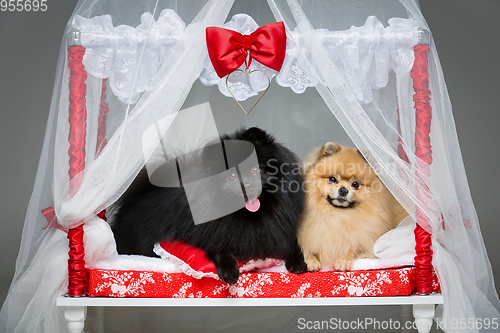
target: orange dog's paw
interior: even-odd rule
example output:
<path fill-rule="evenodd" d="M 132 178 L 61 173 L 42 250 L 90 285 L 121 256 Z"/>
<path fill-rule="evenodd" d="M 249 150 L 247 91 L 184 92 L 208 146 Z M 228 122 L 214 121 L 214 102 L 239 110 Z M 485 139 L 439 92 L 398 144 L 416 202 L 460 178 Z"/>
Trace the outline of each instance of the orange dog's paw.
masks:
<path fill-rule="evenodd" d="M 306 260 L 305 261 L 307 265 L 307 270 L 312 272 L 319 271 L 321 268 L 321 264 L 316 258 L 312 257 L 311 259 L 311 257 Z"/>
<path fill-rule="evenodd" d="M 334 266 L 335 270 L 340 271 L 348 271 L 352 266 L 352 260 L 348 259 L 337 259 L 334 264 Z"/>

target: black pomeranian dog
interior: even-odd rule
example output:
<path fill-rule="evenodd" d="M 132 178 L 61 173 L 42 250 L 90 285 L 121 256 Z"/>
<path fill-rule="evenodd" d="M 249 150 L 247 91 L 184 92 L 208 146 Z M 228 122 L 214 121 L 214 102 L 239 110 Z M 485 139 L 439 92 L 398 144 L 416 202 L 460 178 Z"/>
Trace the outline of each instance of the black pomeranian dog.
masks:
<path fill-rule="evenodd" d="M 288 270 L 295 273 L 306 272 L 306 266 L 302 253 L 297 243 L 296 233 L 304 205 L 303 179 L 298 169 L 300 164 L 297 157 L 262 129 L 253 127 L 246 130 L 242 129 L 230 135 L 222 135 L 220 143 L 208 146 L 184 157 L 177 158 L 174 162 L 181 179 L 181 186 L 175 187 L 155 186 L 153 179 L 160 169 L 149 175 L 143 170 L 119 201 L 112 227 L 119 253 L 155 256 L 153 248 L 156 243 L 166 240 L 181 241 L 204 250 L 210 260 L 214 262 L 218 276 L 225 282 L 235 284 L 240 276 L 237 261 L 244 262 L 251 259 L 278 258 L 284 259 Z M 253 165 L 250 158 L 244 160 L 254 148 L 257 156 Z M 240 145 L 233 144 L 244 141 L 252 144 Z M 221 214 L 226 209 L 229 213 Z M 206 220 L 200 222 L 200 217 Z"/>

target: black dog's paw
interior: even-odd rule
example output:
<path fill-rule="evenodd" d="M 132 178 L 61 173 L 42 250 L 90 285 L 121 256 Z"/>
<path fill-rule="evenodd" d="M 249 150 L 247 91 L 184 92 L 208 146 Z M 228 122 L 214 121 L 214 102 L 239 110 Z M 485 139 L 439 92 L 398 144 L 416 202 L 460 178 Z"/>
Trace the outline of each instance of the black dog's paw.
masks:
<path fill-rule="evenodd" d="M 224 254 L 219 254 L 214 256 L 214 260 L 213 261 L 216 267 L 217 274 L 221 280 L 230 284 L 234 284 L 238 281 L 239 275 L 239 268 L 236 259 L 232 255 Z"/>
<path fill-rule="evenodd" d="M 230 284 L 236 284 L 238 280 L 239 276 L 239 270 L 237 266 L 236 267 L 226 268 L 217 268 L 217 273 L 220 279 Z"/>
<path fill-rule="evenodd" d="M 307 271 L 307 265 L 303 259 L 298 259 L 300 260 L 287 260 L 285 264 L 286 267 L 288 271 L 294 273 L 299 274 L 303 273 Z"/>

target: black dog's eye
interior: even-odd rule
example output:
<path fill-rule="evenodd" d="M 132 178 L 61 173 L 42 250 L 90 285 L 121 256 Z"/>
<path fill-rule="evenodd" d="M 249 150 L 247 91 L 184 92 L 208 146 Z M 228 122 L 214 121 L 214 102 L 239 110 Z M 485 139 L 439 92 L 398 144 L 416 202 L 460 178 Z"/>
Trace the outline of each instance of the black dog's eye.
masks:
<path fill-rule="evenodd" d="M 353 188 L 358 189 L 360 187 L 360 183 L 358 181 L 354 181 L 351 185 Z"/>
<path fill-rule="evenodd" d="M 332 176 L 328 178 L 329 183 L 338 183 L 337 179 L 334 177 Z"/>
<path fill-rule="evenodd" d="M 237 174 L 233 173 L 232 174 L 231 173 L 229 177 L 230 179 L 231 180 L 235 180 L 236 179 L 236 175 Z"/>
<path fill-rule="evenodd" d="M 254 166 L 256 167 L 252 168 L 252 173 L 256 175 L 259 175 L 261 171 L 259 167 L 258 166 Z"/>

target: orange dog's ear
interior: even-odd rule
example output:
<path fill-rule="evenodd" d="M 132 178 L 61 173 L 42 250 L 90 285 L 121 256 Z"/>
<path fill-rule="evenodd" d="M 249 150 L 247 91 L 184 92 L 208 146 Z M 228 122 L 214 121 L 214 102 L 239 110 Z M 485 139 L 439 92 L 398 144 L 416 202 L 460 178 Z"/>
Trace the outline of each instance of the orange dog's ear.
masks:
<path fill-rule="evenodd" d="M 343 146 L 337 143 L 328 142 L 321 147 L 315 149 L 311 151 L 307 158 L 307 162 L 304 163 L 303 167 L 304 173 L 308 173 L 310 169 L 313 165 L 321 160 L 326 157 L 337 153 L 343 149 Z"/>
<path fill-rule="evenodd" d="M 321 148 L 318 155 L 318 159 L 338 153 L 342 148 L 341 144 L 329 142 L 325 144 L 321 147 Z"/>

